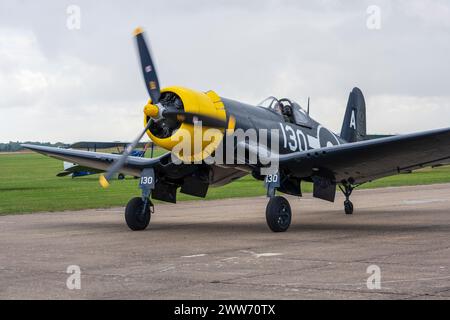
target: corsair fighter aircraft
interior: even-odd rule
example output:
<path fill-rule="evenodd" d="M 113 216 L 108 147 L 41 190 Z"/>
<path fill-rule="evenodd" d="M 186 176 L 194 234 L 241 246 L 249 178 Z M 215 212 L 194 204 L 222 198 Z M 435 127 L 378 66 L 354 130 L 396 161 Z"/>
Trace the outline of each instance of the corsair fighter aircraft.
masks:
<path fill-rule="evenodd" d="M 143 230 L 148 226 L 153 210 L 152 199 L 175 203 L 177 191 L 199 197 L 205 197 L 209 187 L 224 185 L 249 174 L 265 183 L 269 200 L 266 210 L 266 222 L 273 232 L 285 232 L 291 224 L 291 208 L 289 202 L 280 193 L 301 196 L 301 181 L 313 182 L 313 197 L 334 202 L 337 186 L 345 194 L 345 214 L 353 214 L 353 206 L 350 197 L 354 188 L 368 181 L 429 166 L 449 163 L 450 153 L 450 128 L 370 140 L 366 140 L 366 117 L 364 96 L 358 88 L 354 88 L 350 93 L 340 135 L 335 134 L 311 118 L 308 111 L 291 99 L 270 97 L 257 105 L 251 105 L 223 97 L 214 91 L 202 92 L 182 87 L 174 86 L 161 89 L 153 62 L 142 31 L 139 27 L 134 34 L 136 41 L 145 83 L 150 99 L 144 109 L 144 129 L 122 155 L 28 145 L 24 147 L 49 156 L 105 172 L 100 178 L 101 185 L 107 187 L 117 172 L 140 177 L 141 196 L 130 199 L 125 210 L 125 220 L 131 230 Z M 130 156 L 131 152 L 146 132 L 154 144 L 171 151 L 159 157 L 150 159 Z M 234 144 L 232 154 L 226 151 L 226 161 L 219 163 L 207 161 L 230 143 L 228 137 L 239 131 L 248 132 L 255 131 L 257 140 L 247 138 Z M 181 152 L 178 148 L 180 140 L 193 144 L 192 139 L 184 136 L 185 132 L 195 134 L 196 127 L 202 135 L 214 129 L 208 140 L 200 142 L 200 152 Z M 271 163 L 276 163 L 276 170 L 269 173 L 265 171 Z M 244 148 L 244 155 L 238 156 L 238 148 Z M 269 137 L 262 140 L 263 129 Z M 278 136 L 270 135 L 266 132 L 278 132 Z M 259 154 L 258 150 L 265 150 L 264 157 Z"/>

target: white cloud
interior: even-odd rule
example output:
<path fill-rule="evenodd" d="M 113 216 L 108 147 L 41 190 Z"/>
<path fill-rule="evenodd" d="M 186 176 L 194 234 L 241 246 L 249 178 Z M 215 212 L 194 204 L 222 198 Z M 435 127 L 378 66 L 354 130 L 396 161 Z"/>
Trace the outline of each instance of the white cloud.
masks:
<path fill-rule="evenodd" d="M 0 53 L 0 85 L 1 89 L 0 111 L 2 122 L 1 131 L 1 141 L 18 140 L 72 141 L 86 139 L 112 139 L 116 140 L 131 139 L 142 123 L 142 111 L 143 101 L 134 100 L 120 100 L 109 99 L 116 93 L 116 84 L 111 71 L 103 66 L 89 64 L 76 57 L 68 55 L 61 55 L 55 60 L 48 59 L 41 51 L 37 43 L 36 37 L 30 32 L 18 32 L 14 30 L 0 29 L 0 37 L 1 41 L 8 44 L 7 48 L 3 47 Z"/>

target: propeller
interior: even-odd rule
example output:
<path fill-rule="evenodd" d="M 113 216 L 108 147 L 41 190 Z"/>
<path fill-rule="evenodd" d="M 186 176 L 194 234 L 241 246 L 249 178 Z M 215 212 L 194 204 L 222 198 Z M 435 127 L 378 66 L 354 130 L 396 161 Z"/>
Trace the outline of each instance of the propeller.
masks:
<path fill-rule="evenodd" d="M 143 31 L 141 28 L 137 28 L 134 32 L 137 44 L 141 65 L 143 75 L 149 95 L 152 101 L 152 104 L 156 105 L 159 101 L 161 95 L 159 82 L 154 64 L 151 57 L 150 52 L 147 45 L 143 35 Z"/>
<path fill-rule="evenodd" d="M 149 49 L 147 45 L 141 27 L 134 30 L 134 35 L 137 44 L 143 76 L 151 102 L 145 107 L 144 112 L 150 117 L 155 119 L 159 117 L 169 120 L 182 122 L 191 124 L 195 124 L 197 121 L 201 121 L 204 126 L 213 127 L 228 129 L 234 129 L 235 119 L 231 116 L 228 122 L 200 114 L 191 113 L 180 110 L 160 109 L 157 105 L 160 100 L 161 96 L 160 86 L 156 70 Z M 121 156 L 113 163 L 105 174 L 100 176 L 99 181 L 101 186 L 105 188 L 109 186 L 111 178 L 124 166 L 130 154 L 153 123 L 152 121 L 148 121 L 144 129 L 135 139 L 132 143 L 128 145 Z"/>
<path fill-rule="evenodd" d="M 143 36 L 143 32 L 142 28 L 136 28 L 134 32 L 135 37 L 140 58 L 141 66 L 143 75 L 147 90 L 152 101 L 152 104 L 158 104 L 161 95 L 159 82 L 156 70 L 147 45 Z M 105 188 L 109 186 L 109 182 L 114 175 L 121 169 L 126 162 L 128 157 L 133 150 L 145 134 L 151 125 L 151 121 L 148 122 L 144 129 L 124 151 L 121 157 L 114 162 L 108 170 L 105 175 L 100 175 L 99 181 L 101 186 Z"/>
<path fill-rule="evenodd" d="M 100 175 L 99 181 L 102 187 L 106 188 L 109 186 L 109 182 L 113 177 L 123 166 L 126 162 L 130 154 L 134 149 L 142 138 L 150 126 L 151 122 L 149 121 L 144 129 L 133 141 L 133 142 L 128 145 L 122 154 L 120 158 L 115 161 L 108 170 L 105 175 Z"/>

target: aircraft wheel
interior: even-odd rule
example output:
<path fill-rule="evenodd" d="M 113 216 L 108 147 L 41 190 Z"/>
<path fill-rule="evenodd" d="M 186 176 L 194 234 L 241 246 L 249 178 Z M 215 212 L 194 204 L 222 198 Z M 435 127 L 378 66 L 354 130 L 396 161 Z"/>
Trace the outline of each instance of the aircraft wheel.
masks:
<path fill-rule="evenodd" d="M 125 219 L 127 224 L 130 229 L 134 231 L 143 230 L 147 227 L 150 221 L 151 216 L 150 207 L 151 203 L 149 199 L 146 204 L 145 210 L 143 210 L 144 203 L 141 197 L 135 197 L 130 200 L 127 205 L 125 211 Z"/>
<path fill-rule="evenodd" d="M 118 176 L 118 180 L 122 180 L 125 179 L 125 175 L 121 173 L 119 173 Z"/>
<path fill-rule="evenodd" d="M 353 214 L 353 205 L 351 201 L 349 200 L 345 200 L 344 203 L 345 214 L 349 215 Z"/>
<path fill-rule="evenodd" d="M 273 232 L 282 232 L 286 231 L 289 227 L 291 222 L 291 209 L 289 203 L 285 198 L 280 196 L 277 196 L 270 199 L 267 205 L 266 210 L 266 220 L 269 227 Z"/>

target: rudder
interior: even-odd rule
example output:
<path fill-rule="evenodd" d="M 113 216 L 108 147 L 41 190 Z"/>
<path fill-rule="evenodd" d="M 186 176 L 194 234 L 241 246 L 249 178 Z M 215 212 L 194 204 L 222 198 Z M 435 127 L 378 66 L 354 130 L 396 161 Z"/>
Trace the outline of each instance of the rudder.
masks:
<path fill-rule="evenodd" d="M 366 136 L 366 109 L 364 97 L 360 89 L 355 87 L 350 93 L 345 114 L 340 137 L 348 142 L 354 142 L 364 140 Z"/>

